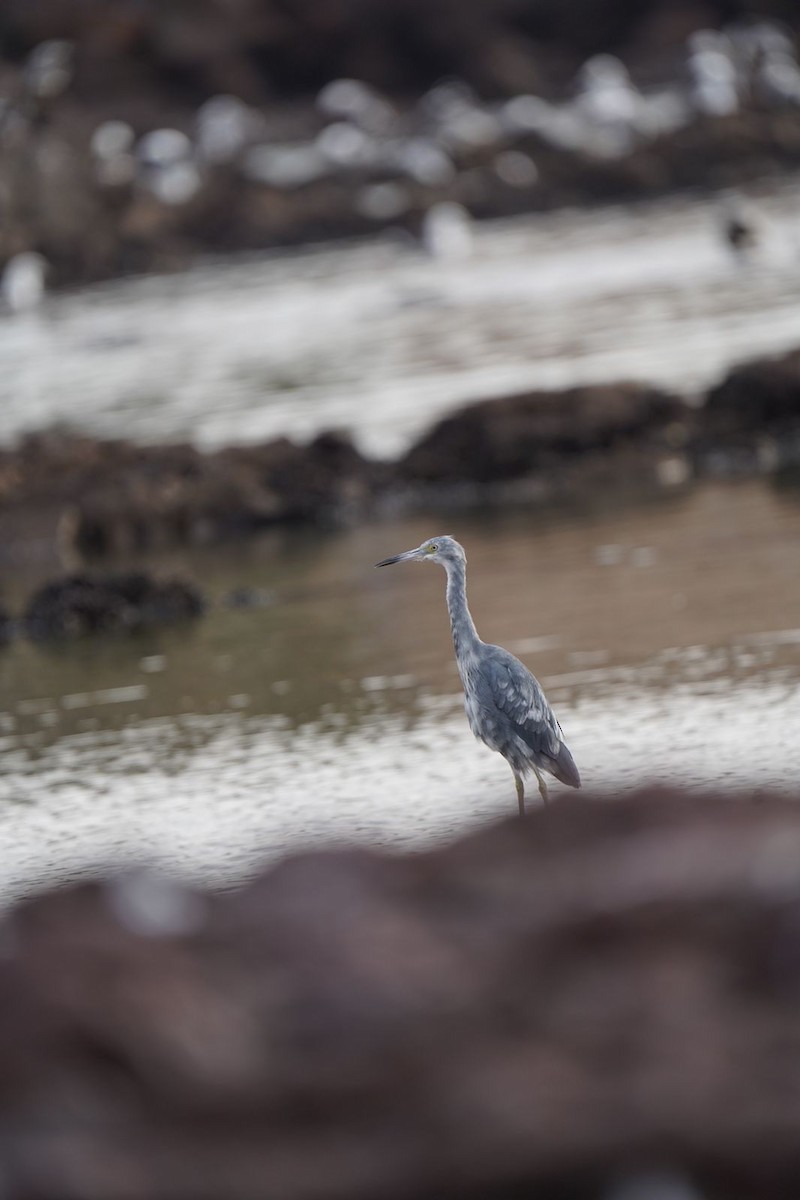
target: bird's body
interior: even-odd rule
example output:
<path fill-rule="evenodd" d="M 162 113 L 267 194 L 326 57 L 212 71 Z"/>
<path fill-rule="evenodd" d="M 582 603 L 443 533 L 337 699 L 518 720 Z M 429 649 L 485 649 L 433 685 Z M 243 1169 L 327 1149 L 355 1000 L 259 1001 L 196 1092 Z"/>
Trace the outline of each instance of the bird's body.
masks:
<path fill-rule="evenodd" d="M 439 562 L 447 571 L 447 602 L 457 663 L 464 691 L 467 717 L 473 734 L 507 760 L 515 777 L 520 815 L 524 813 L 524 775 L 535 772 L 543 800 L 547 801 L 547 790 L 542 776 L 544 772 L 573 787 L 580 787 L 580 777 L 557 720 L 537 680 L 522 663 L 505 649 L 482 641 L 477 634 L 466 600 L 466 557 L 460 544 L 450 537 L 440 536 L 425 542 L 418 548 L 376 564 L 382 566 L 406 560 Z"/>

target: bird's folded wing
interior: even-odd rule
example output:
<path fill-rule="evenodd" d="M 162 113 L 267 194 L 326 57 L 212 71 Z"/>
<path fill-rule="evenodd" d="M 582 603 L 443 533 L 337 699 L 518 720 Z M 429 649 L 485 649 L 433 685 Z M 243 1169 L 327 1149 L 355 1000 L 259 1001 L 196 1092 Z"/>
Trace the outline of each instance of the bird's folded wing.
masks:
<path fill-rule="evenodd" d="M 495 653 L 482 664 L 477 681 L 477 697 L 485 715 L 489 716 L 495 710 L 495 719 L 499 726 L 506 722 L 508 727 L 505 733 L 517 736 L 534 752 L 557 758 L 561 744 L 559 726 L 538 682 L 522 663 L 509 653 L 498 647 Z"/>

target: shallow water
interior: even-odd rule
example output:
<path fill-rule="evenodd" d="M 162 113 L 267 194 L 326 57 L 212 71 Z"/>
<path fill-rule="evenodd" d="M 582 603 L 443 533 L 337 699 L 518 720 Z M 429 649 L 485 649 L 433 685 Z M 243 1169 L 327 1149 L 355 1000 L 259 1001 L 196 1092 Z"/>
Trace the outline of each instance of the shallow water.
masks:
<path fill-rule="evenodd" d="M 631 508 L 422 517 L 333 534 L 277 533 L 251 544 L 171 556 L 161 566 L 193 575 L 218 602 L 234 587 L 260 587 L 269 603 L 247 611 L 217 605 L 193 627 L 47 649 L 20 642 L 0 655 L 0 893 L 6 896 L 91 861 L 154 855 L 185 874 L 221 880 L 237 877 L 261 857 L 319 838 L 369 839 L 395 846 L 424 842 L 515 810 L 513 780 L 503 761 L 472 740 L 464 718 L 438 570 L 408 565 L 376 573 L 370 564 L 446 527 L 469 547 L 471 601 L 481 635 L 511 648 L 541 677 L 589 787 L 621 789 L 648 777 L 703 785 L 795 785 L 799 769 L 797 684 L 800 677 L 800 508 L 793 499 L 756 486 L 716 487 Z M 691 392 L 708 384 L 738 358 L 784 350 L 800 341 L 797 304 L 799 184 L 791 181 L 755 197 L 762 225 L 759 247 L 748 262 L 736 261 L 719 236 L 717 207 L 686 198 L 637 208 L 555 214 L 478 227 L 472 259 L 433 263 L 412 246 L 389 239 L 205 266 L 173 278 L 130 281 L 55 298 L 39 313 L 0 322 L 0 441 L 63 418 L 99 433 L 146 439 L 189 437 L 209 445 L 346 425 L 370 452 L 394 454 L 440 413 L 465 400 L 508 390 L 631 376 Z M 16 608 L 38 579 L 17 574 L 3 580 L 3 599 Z"/>
<path fill-rule="evenodd" d="M 172 277 L 127 281 L 54 298 L 42 312 L 0 321 L 0 442 L 63 419 L 103 435 L 155 440 L 192 439 L 207 447 L 286 434 L 304 438 L 328 427 L 350 428 L 364 450 L 394 455 L 438 415 L 460 403 L 526 387 L 556 387 L 629 376 L 691 393 L 716 380 L 735 360 L 783 351 L 800 341 L 797 298 L 800 269 L 800 182 L 790 181 L 751 192 L 760 234 L 758 247 L 747 260 L 736 259 L 720 234 L 720 205 L 704 200 L 680 199 L 627 208 L 549 214 L 476 226 L 474 255 L 461 262 L 433 261 L 399 237 L 209 265 Z"/>
<path fill-rule="evenodd" d="M 325 536 L 283 532 L 249 545 L 170 557 L 169 567 L 192 572 L 218 601 L 242 584 L 265 590 L 268 604 L 248 611 L 217 604 L 197 625 L 125 640 L 101 639 L 53 649 L 20 642 L 0 655 L 0 829 L 3 893 L 7 896 L 90 861 L 154 856 L 186 875 L 224 881 L 244 874 L 256 860 L 298 844 L 347 837 L 396 846 L 418 844 L 515 811 L 514 782 L 503 760 L 474 741 L 464 718 L 445 611 L 441 570 L 411 563 L 375 572 L 370 564 L 447 527 L 468 546 L 471 606 L 481 635 L 513 649 L 543 681 L 588 787 L 620 790 L 648 777 L 699 786 L 795 785 L 800 771 L 800 558 L 798 501 L 756 485 L 714 486 L 658 504 L 554 514 L 524 512 L 388 523 Z M 554 799 L 571 794 L 554 782 Z"/>

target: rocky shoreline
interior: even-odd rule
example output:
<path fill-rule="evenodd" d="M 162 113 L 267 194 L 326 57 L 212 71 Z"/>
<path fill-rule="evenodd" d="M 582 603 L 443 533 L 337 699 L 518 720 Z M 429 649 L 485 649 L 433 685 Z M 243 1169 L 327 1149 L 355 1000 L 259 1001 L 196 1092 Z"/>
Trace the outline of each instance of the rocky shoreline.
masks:
<path fill-rule="evenodd" d="M 47 286 L 63 286 L 132 273 L 180 269 L 204 254 L 250 250 L 398 228 L 430 245 L 426 217 L 444 202 L 478 218 L 650 197 L 685 188 L 726 189 L 800 168 L 800 77 L 794 27 L 762 18 L 793 15 L 790 6 L 748 3 L 747 18 L 732 4 L 686 2 L 677 13 L 657 3 L 603 5 L 602 20 L 591 0 L 531 6 L 468 0 L 449 11 L 396 0 L 366 12 L 353 0 L 317 12 L 312 4 L 290 17 L 278 0 L 247 0 L 233 12 L 219 0 L 185 10 L 178 4 L 32 1 L 7 5 L 0 17 L 0 265 L 34 253 Z M 20 297 L 12 277 L 1 291 L 12 310 Z"/>
<path fill-rule="evenodd" d="M 778 359 L 760 360 L 736 368 L 698 404 L 645 385 L 626 383 L 580 387 L 561 392 L 532 392 L 470 404 L 439 422 L 394 463 L 369 460 L 343 434 L 327 433 L 302 446 L 285 439 L 203 453 L 188 445 L 149 446 L 60 432 L 32 435 L 13 448 L 0 450 L 0 543 L 7 562 L 23 557 L 26 545 L 79 561 L 184 544 L 205 544 L 283 524 L 300 523 L 329 527 L 375 519 L 396 512 L 521 501 L 532 503 L 627 490 L 670 491 L 704 478 L 762 475 L 787 482 L 796 477 L 800 458 L 800 349 Z"/>
<path fill-rule="evenodd" d="M 152 624 L 195 618 L 204 611 L 205 599 L 190 582 L 117 572 L 115 560 L 181 546 L 211 545 L 281 526 L 303 525 L 329 529 L 419 511 L 450 513 L 481 507 L 609 504 L 673 494 L 708 479 L 763 478 L 780 487 L 800 484 L 800 349 L 779 359 L 759 360 L 737 367 L 698 404 L 655 388 L 628 383 L 519 394 L 470 404 L 441 420 L 394 463 L 367 459 L 343 435 L 327 433 L 302 446 L 285 439 L 205 453 L 187 445 L 151 446 L 101 440 L 62 432 L 30 436 L 16 448 L 0 451 L 0 561 L 8 568 L 26 562 L 69 570 L 32 597 L 25 611 L 11 616 L 0 609 L 0 646 L 19 633 L 37 639 L 70 637 L 109 631 L 132 632 Z M 232 605 L 250 606 L 250 597 L 233 595 Z"/>

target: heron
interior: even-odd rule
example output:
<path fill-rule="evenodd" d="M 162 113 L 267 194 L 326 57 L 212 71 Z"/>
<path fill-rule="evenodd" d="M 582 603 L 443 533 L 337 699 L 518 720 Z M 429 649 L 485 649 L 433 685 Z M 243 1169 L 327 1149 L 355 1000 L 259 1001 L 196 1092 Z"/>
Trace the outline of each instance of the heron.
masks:
<path fill-rule="evenodd" d="M 477 739 L 503 756 L 514 774 L 520 817 L 525 813 L 524 777 L 531 771 L 535 774 L 543 803 L 549 802 L 545 773 L 573 788 L 581 787 L 580 776 L 559 724 L 538 681 L 519 659 L 503 648 L 483 642 L 478 634 L 467 603 L 466 590 L 466 555 L 462 546 L 451 536 L 432 537 L 416 548 L 383 560 L 374 565 L 381 567 L 407 561 L 439 563 L 447 574 L 446 597 L 457 665 L 464 692 L 466 713 L 471 730 Z"/>

